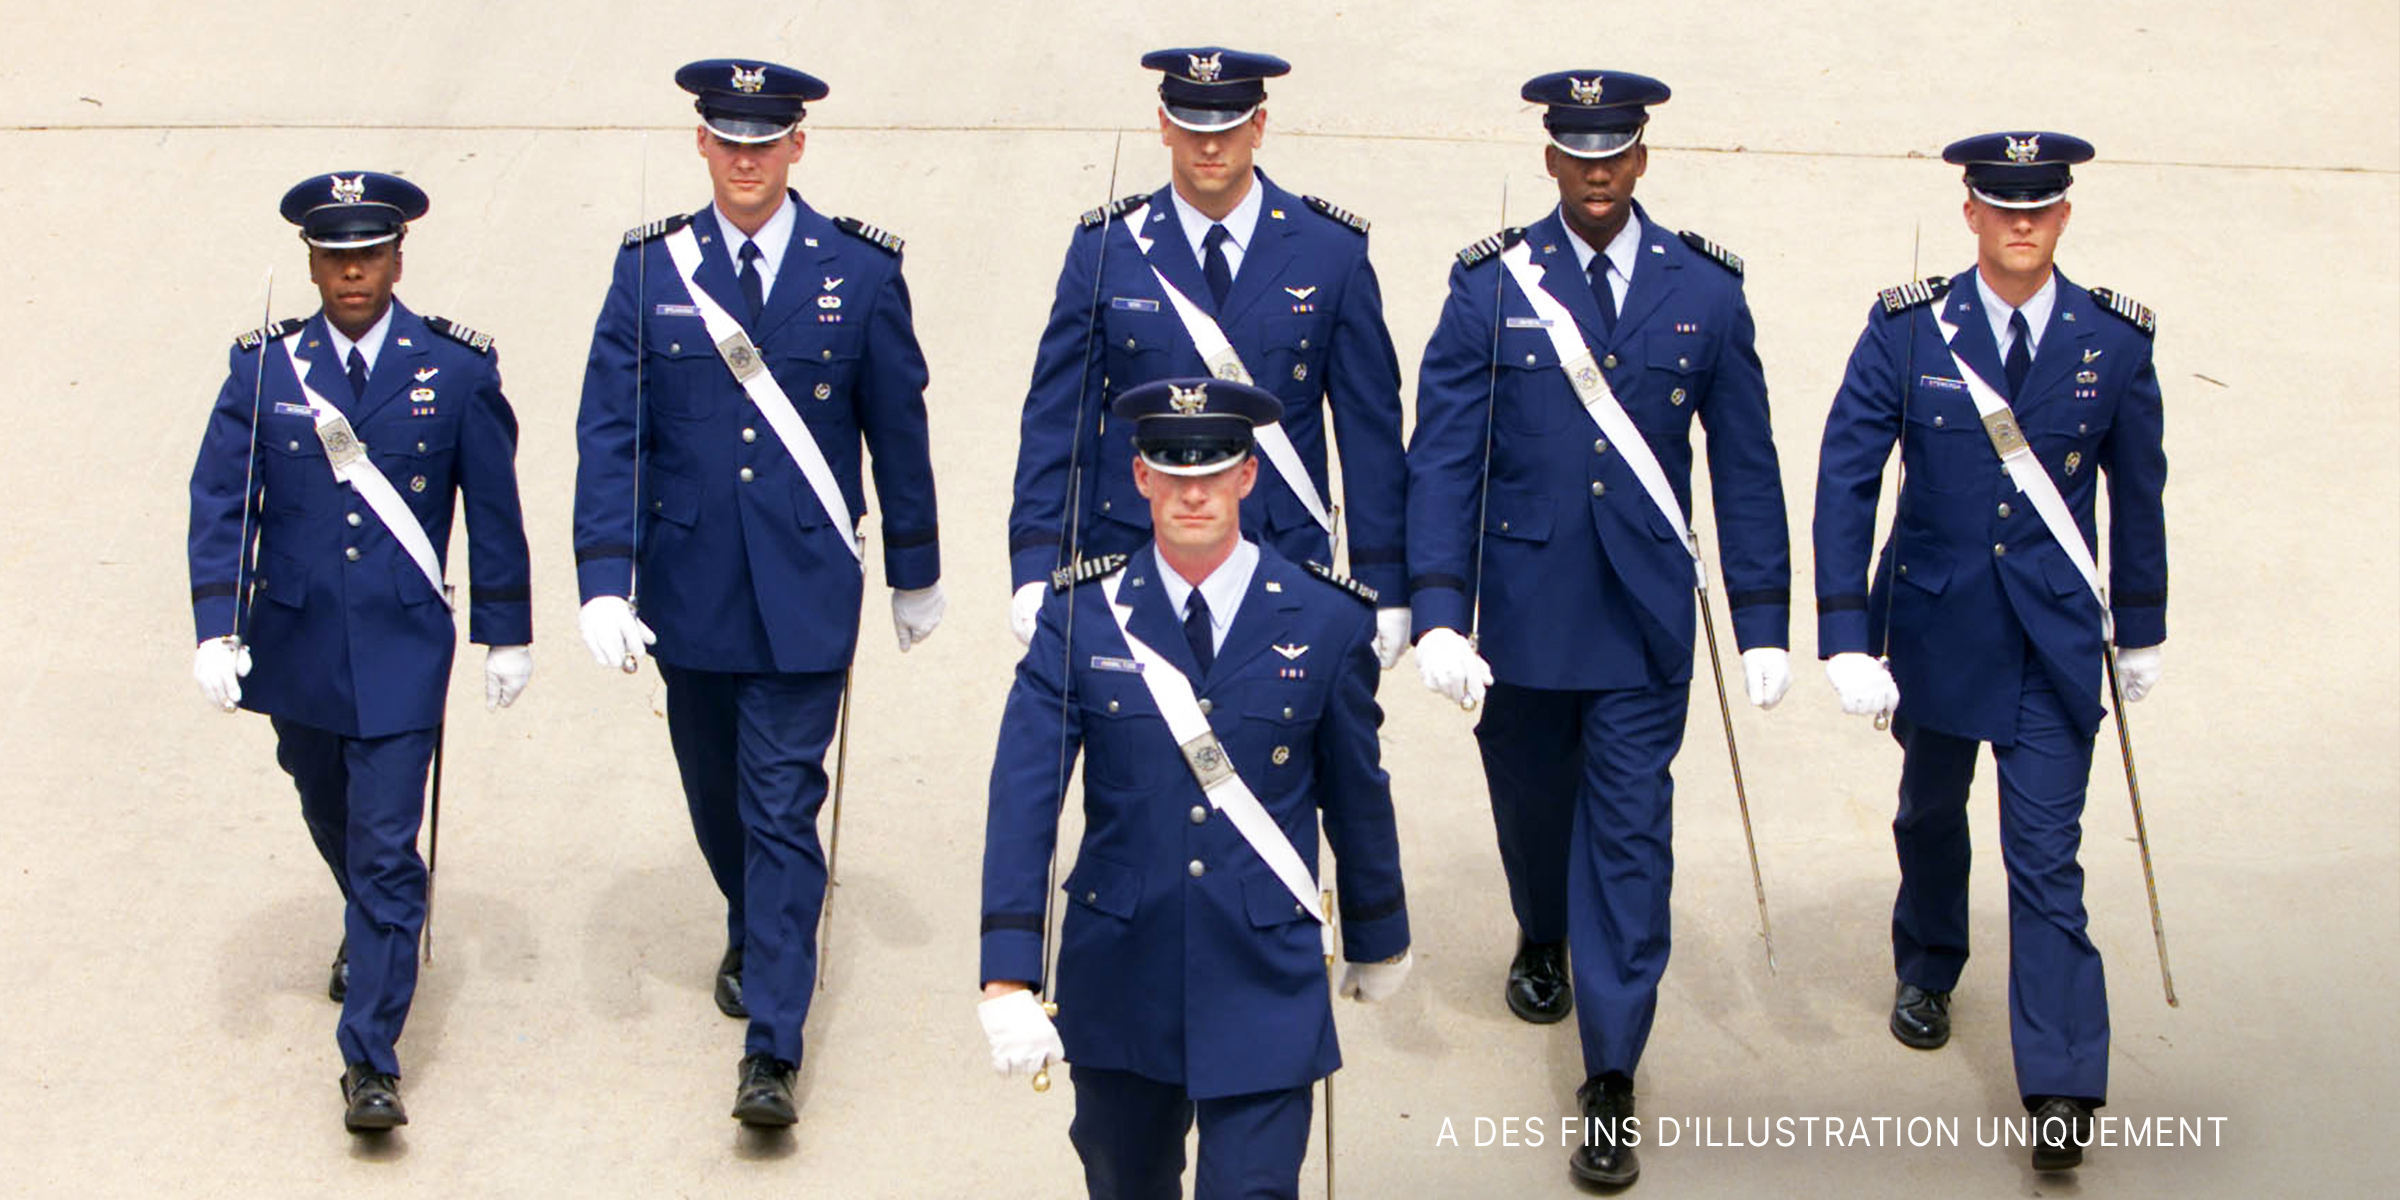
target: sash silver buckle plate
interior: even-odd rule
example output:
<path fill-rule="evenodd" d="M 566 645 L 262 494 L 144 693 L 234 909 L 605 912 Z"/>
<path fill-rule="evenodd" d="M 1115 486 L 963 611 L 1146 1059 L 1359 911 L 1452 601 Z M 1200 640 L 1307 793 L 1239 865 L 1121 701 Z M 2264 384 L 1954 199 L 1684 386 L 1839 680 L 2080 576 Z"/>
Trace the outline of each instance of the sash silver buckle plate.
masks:
<path fill-rule="evenodd" d="M 339 473 L 365 459 L 365 451 L 346 417 L 336 413 L 328 420 L 316 426 L 316 430 L 334 472 Z"/>
<path fill-rule="evenodd" d="M 745 332 L 737 330 L 716 345 L 718 352 L 738 381 L 744 383 L 764 369 L 754 344 Z"/>
<path fill-rule="evenodd" d="M 1234 769 L 1217 736 L 1211 731 L 1205 732 L 1182 744 L 1181 749 L 1189 768 L 1205 791 L 1234 776 Z"/>

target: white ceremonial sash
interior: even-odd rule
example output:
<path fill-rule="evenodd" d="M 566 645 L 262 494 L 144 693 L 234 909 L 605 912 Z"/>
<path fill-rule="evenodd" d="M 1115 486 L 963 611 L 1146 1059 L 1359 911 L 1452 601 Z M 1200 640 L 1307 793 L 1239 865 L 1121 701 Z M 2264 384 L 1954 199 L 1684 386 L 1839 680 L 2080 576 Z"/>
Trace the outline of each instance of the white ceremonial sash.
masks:
<path fill-rule="evenodd" d="M 696 281 L 702 257 L 692 228 L 687 225 L 665 238 L 666 248 L 720 356 L 801 471 L 824 511 L 842 533 L 843 543 L 863 569 L 863 549 L 847 505 L 822 450 L 739 322 Z"/>
<path fill-rule="evenodd" d="M 1544 288 L 1539 272 L 1531 266 L 1531 245 L 1521 241 L 1501 255 L 1501 261 L 1541 321 L 1576 397 L 1604 436 L 1618 451 L 1692 559 L 1697 587 L 1706 588 L 1706 570 L 1688 523 L 1662 468 L 1645 439 L 1617 399 L 1568 308 Z"/>
<path fill-rule="evenodd" d="M 1188 678 L 1158 651 L 1137 637 L 1130 629 L 1131 605 L 1118 600 L 1124 575 L 1120 572 L 1103 581 L 1104 597 L 1129 650 L 1142 669 L 1138 673 L 1211 805 L 1225 816 L 1305 910 L 1323 925 L 1330 925 L 1323 901 L 1302 857 L 1240 776 L 1201 710 Z"/>
<path fill-rule="evenodd" d="M 2054 539 L 2064 549 L 2099 605 L 2105 641 L 2113 643 L 2113 618 L 2091 548 L 2085 542 L 2069 508 L 2053 480 L 2025 440 L 2012 409 L 1990 384 L 1960 357 L 1954 344 L 1960 330 L 1937 310 L 1931 314 L 1972 399 L 1994 449 L 2012 482 L 2029 501 Z"/>
<path fill-rule="evenodd" d="M 408 554 L 446 608 L 455 609 L 429 536 L 389 479 L 369 459 L 347 418 L 306 382 L 305 365 L 298 359 L 291 343 L 299 331 L 280 340 L 296 380 L 314 420 L 316 431 L 337 481 L 351 485 Z"/>
<path fill-rule="evenodd" d="M 1148 265 L 1213 377 L 1253 386 L 1254 380 L 1216 321 L 1181 292 L 1152 263 Z M 1302 502 L 1316 523 L 1332 537 L 1336 528 L 1333 516 L 1317 489 L 1280 421 L 1257 426 L 1253 432 L 1257 447 Z M 1135 233 L 1134 240 L 1147 261 L 1152 241 Z"/>

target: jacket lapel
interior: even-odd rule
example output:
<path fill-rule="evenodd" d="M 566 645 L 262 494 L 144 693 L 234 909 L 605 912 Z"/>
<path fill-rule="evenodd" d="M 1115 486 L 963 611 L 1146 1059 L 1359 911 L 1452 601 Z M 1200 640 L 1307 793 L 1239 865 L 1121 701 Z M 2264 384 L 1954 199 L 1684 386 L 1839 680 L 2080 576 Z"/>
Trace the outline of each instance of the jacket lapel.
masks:
<path fill-rule="evenodd" d="M 1171 185 L 1154 194 L 1146 207 L 1148 217 L 1140 227 L 1140 236 L 1151 243 L 1146 259 L 1178 290 L 1197 307 L 1215 317 L 1216 309 L 1199 264 L 1194 258 L 1175 209 Z"/>
<path fill-rule="evenodd" d="M 386 331 L 385 341 L 370 372 L 366 395 L 350 415 L 354 423 L 362 423 L 412 385 L 414 370 L 426 356 L 426 340 L 433 335 L 422 319 L 394 298 L 391 324 Z"/>
<path fill-rule="evenodd" d="M 795 206 L 795 222 L 754 336 L 761 344 L 776 334 L 781 327 L 803 311 L 815 312 L 819 294 L 840 294 L 838 290 L 823 289 L 824 280 L 841 278 L 832 268 L 836 255 L 829 237 L 837 233 L 831 222 L 804 204 L 795 192 L 787 192 L 787 202 Z M 807 244 L 812 239 L 819 243 L 812 247 Z"/>
<path fill-rule="evenodd" d="M 1649 221 L 1637 202 L 1634 219 L 1640 222 L 1639 244 L 1627 294 L 1610 341 L 1612 345 L 1622 343 L 1676 288 L 1684 262 L 1679 239 Z M 1667 241 L 1679 242 L 1675 247 L 1666 246 Z"/>
<path fill-rule="evenodd" d="M 1957 327 L 1958 333 L 1952 345 L 1953 354 L 1978 374 L 1996 391 L 2004 390 L 2006 377 L 1991 332 L 1987 316 L 1982 312 L 1975 272 L 1971 269 L 1954 278 L 1943 303 L 1944 320 Z"/>
<path fill-rule="evenodd" d="M 1299 205 L 1297 198 L 1270 183 L 1261 172 L 1255 179 L 1262 189 L 1261 208 L 1239 271 L 1234 276 L 1220 323 L 1231 326 L 1276 285 L 1295 260 L 1293 240 L 1297 235 L 1297 226 L 1288 214 Z"/>
<path fill-rule="evenodd" d="M 2097 310 L 2086 292 L 2071 286 L 2062 272 L 2054 275 L 2057 290 L 2052 310 L 2020 396 L 2011 398 L 2012 407 L 2019 412 L 2046 399 L 2056 398 L 2073 372 L 2081 368 L 2083 348 L 2095 335 Z"/>
<path fill-rule="evenodd" d="M 1202 690 L 1203 677 L 1184 637 L 1180 615 L 1172 612 L 1166 597 L 1166 589 L 1154 575 L 1160 568 L 1151 544 L 1145 543 L 1143 547 L 1134 551 L 1119 590 L 1119 600 L 1129 605 L 1131 612 L 1127 625 L 1128 630 L 1164 657 L 1190 680 L 1195 693 Z"/>
<path fill-rule="evenodd" d="M 1300 609 L 1301 586 L 1293 564 L 1261 543 L 1259 560 L 1211 673 L 1212 680 L 1232 678 L 1250 660 L 1266 650 L 1276 630 L 1292 628 L 1290 622 L 1279 619 L 1275 614 Z M 1276 590 L 1267 590 L 1270 582 L 1276 585 Z"/>
<path fill-rule="evenodd" d="M 333 353 L 326 319 L 321 311 L 301 330 L 297 353 L 306 385 L 355 424 L 354 412 L 359 406 L 351 395 L 345 371 Z"/>
<path fill-rule="evenodd" d="M 1555 212 L 1528 230 L 1526 240 L 1532 246 L 1532 264 L 1543 271 L 1543 287 L 1573 315 L 1585 344 L 1595 350 L 1607 344 L 1598 307 L 1587 277 L 1577 262 L 1561 217 Z"/>
<path fill-rule="evenodd" d="M 747 303 L 736 278 L 724 236 L 713 205 L 703 206 L 690 225 L 701 251 L 701 264 L 695 274 L 698 284 L 747 330 L 749 326 Z"/>

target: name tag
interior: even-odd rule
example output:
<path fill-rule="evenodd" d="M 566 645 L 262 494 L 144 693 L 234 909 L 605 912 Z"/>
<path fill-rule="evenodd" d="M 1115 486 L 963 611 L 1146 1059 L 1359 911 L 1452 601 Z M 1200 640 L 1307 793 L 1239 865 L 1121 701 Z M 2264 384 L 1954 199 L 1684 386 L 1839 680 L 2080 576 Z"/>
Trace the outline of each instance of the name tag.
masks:
<path fill-rule="evenodd" d="M 1967 386 L 1963 380 L 1931 375 L 1920 375 L 1919 385 L 1942 390 L 1963 392 L 1968 391 Z"/>
<path fill-rule="evenodd" d="M 1097 670 L 1131 673 L 1143 673 L 1143 665 L 1135 659 L 1095 655 L 1090 658 L 1090 668 Z"/>
<path fill-rule="evenodd" d="M 662 303 L 654 306 L 654 314 L 660 316 L 674 316 L 698 318 L 702 315 L 699 307 L 695 305 L 667 304 Z"/>
<path fill-rule="evenodd" d="M 1112 309 L 1140 312 L 1160 312 L 1160 302 L 1154 299 L 1134 297 L 1112 297 L 1110 302 Z"/>
<path fill-rule="evenodd" d="M 1549 320 L 1537 317 L 1511 317 L 1506 319 L 1506 327 L 1514 329 L 1525 328 L 1550 328 L 1553 323 Z"/>
<path fill-rule="evenodd" d="M 298 416 L 304 418 L 313 418 L 313 412 L 307 405 L 284 402 L 277 402 L 274 406 L 274 410 L 277 414 Z"/>

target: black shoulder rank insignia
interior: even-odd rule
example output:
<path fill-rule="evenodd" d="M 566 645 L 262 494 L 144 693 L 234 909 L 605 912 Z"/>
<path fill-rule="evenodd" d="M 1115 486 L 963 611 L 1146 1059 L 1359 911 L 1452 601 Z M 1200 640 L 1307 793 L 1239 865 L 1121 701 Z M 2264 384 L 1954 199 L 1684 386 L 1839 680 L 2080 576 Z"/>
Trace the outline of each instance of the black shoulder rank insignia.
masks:
<path fill-rule="evenodd" d="M 1483 261 L 1499 254 L 1521 241 L 1525 231 L 1522 227 L 1509 227 L 1477 241 L 1458 252 L 1457 257 L 1461 266 L 1472 267 Z"/>
<path fill-rule="evenodd" d="M 493 345 L 493 337 L 440 316 L 428 316 L 423 319 L 431 330 L 462 344 L 479 354 L 489 354 Z"/>
<path fill-rule="evenodd" d="M 1313 561 L 1303 564 L 1310 573 L 1368 605 L 1374 606 L 1380 597 L 1377 589 L 1336 572 L 1329 567 Z"/>
<path fill-rule="evenodd" d="M 901 254 L 904 244 L 902 238 L 871 224 L 849 217 L 834 217 L 833 224 L 842 232 L 868 242 L 895 256 Z"/>
<path fill-rule="evenodd" d="M 638 246 L 656 238 L 676 232 L 690 223 L 690 215 L 679 214 L 660 219 L 627 231 L 623 236 L 622 244 L 626 249 Z"/>
<path fill-rule="evenodd" d="M 1367 220 L 1319 197 L 1303 195 L 1302 200 L 1307 206 L 1321 215 L 1349 227 L 1358 234 L 1365 235 L 1369 232 L 1370 224 Z"/>
<path fill-rule="evenodd" d="M 2106 288 L 2094 287 L 2088 290 L 2096 304 L 2134 325 L 2145 335 L 2154 337 L 2156 324 L 2153 312 L 2143 305 L 2129 297 Z"/>
<path fill-rule="evenodd" d="M 1744 275 L 1744 264 L 1742 258 L 1694 231 L 1679 231 L 1679 237 L 1695 251 L 1718 262 L 1737 276 Z"/>
<path fill-rule="evenodd" d="M 1950 286 L 1950 278 L 1937 276 L 1912 281 L 1883 290 L 1878 294 L 1886 314 L 1896 314 L 1917 306 L 1931 302 L 1943 296 Z"/>
<path fill-rule="evenodd" d="M 236 338 L 235 346 L 245 352 L 256 350 L 267 342 L 288 336 L 306 323 L 304 318 L 288 318 L 282 321 L 242 333 Z"/>
<path fill-rule="evenodd" d="M 1122 216 L 1145 205 L 1150 198 L 1148 193 L 1138 193 L 1123 197 L 1106 205 L 1088 210 L 1078 219 L 1082 227 L 1098 226 L 1111 219 Z"/>
<path fill-rule="evenodd" d="M 1131 560 L 1127 554 L 1118 553 L 1094 557 L 1081 558 L 1072 567 L 1060 567 L 1052 572 L 1051 581 L 1053 592 L 1064 592 L 1079 584 L 1107 576 L 1124 567 Z"/>

